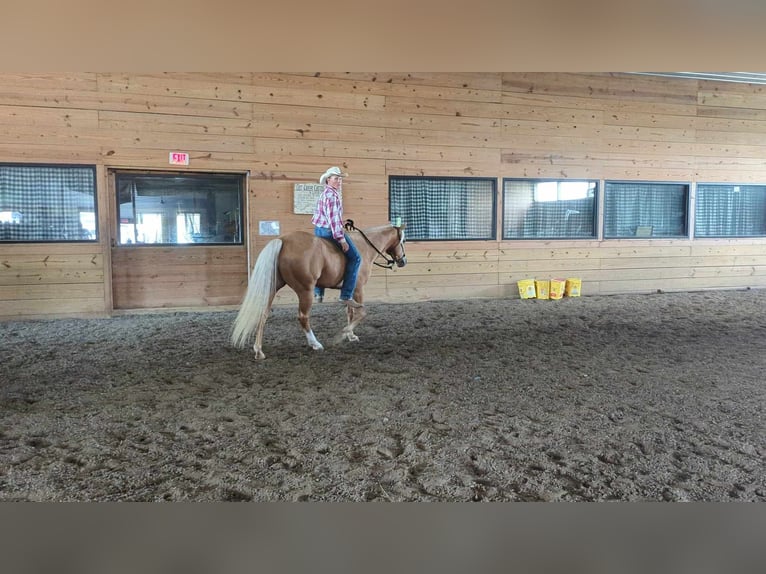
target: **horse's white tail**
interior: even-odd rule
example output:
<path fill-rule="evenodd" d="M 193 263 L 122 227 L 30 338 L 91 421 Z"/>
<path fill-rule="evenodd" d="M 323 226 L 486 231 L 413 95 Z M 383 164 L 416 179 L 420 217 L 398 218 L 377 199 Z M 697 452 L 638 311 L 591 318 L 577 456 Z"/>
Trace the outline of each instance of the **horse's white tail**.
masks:
<path fill-rule="evenodd" d="M 246 346 L 252 334 L 263 326 L 268 317 L 270 304 L 276 288 L 277 260 L 282 247 L 282 239 L 276 239 L 269 241 L 258 257 L 247 290 L 234 323 L 230 339 L 233 346 L 242 348 Z"/>

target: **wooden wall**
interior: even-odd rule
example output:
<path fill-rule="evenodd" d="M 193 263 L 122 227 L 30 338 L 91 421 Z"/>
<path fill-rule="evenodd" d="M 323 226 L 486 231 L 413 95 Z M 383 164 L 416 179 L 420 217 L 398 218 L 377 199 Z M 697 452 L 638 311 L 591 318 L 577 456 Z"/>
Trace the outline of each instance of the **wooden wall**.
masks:
<path fill-rule="evenodd" d="M 624 74 L 528 73 L 248 73 L 202 73 L 130 74 L 118 73 L 0 74 L 0 162 L 83 163 L 98 166 L 99 244 L 0 244 L 0 317 L 109 314 L 121 296 L 113 287 L 110 227 L 108 178 L 111 169 L 168 169 L 168 151 L 186 151 L 192 155 L 188 170 L 248 173 L 249 265 L 269 238 L 257 236 L 258 220 L 280 220 L 282 230 L 311 229 L 309 216 L 292 214 L 293 183 L 315 181 L 328 166 L 340 165 L 351 175 L 344 183 L 345 213 L 363 227 L 388 220 L 387 184 L 389 175 L 477 176 L 498 178 L 498 190 L 503 177 L 537 177 L 704 182 L 766 183 L 766 93 L 765 86 Z M 409 266 L 393 271 L 375 270 L 367 298 L 395 301 L 473 297 L 518 297 L 515 282 L 523 277 L 581 276 L 584 294 L 757 287 L 766 287 L 766 239 L 727 240 L 634 240 L 409 242 L 407 248 Z M 203 289 L 195 303 L 207 306 L 231 301 L 206 297 Z M 240 278 L 232 278 L 234 293 L 245 290 Z M 147 298 L 144 305 L 168 305 L 166 300 Z M 279 301 L 293 301 L 288 292 Z"/>

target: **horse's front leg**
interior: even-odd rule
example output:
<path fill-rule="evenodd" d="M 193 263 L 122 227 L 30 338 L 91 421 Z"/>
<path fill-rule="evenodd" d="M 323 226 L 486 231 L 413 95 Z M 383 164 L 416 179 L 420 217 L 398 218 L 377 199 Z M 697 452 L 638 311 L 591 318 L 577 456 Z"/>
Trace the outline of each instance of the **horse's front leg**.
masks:
<path fill-rule="evenodd" d="M 343 328 L 342 337 L 351 342 L 355 342 L 359 341 L 359 337 L 355 335 L 354 330 L 355 327 L 366 315 L 365 307 L 355 308 L 347 307 L 347 326 Z M 361 303 L 361 298 L 357 299 L 357 301 Z"/>
<path fill-rule="evenodd" d="M 313 291 L 310 290 L 299 292 L 299 313 L 298 318 L 309 345 L 315 350 L 320 350 L 324 349 L 323 345 L 318 341 L 311 328 L 309 316 L 313 301 Z"/>

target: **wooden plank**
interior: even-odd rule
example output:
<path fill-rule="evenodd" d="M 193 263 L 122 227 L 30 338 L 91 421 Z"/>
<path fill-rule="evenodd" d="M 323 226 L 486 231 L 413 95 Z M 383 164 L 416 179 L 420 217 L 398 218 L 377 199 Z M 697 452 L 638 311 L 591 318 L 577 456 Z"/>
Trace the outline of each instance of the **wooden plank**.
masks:
<path fill-rule="evenodd" d="M 447 87 L 460 88 L 470 88 L 476 90 L 498 90 L 502 89 L 501 76 L 498 72 L 317 72 L 305 73 L 292 72 L 280 75 L 285 77 L 299 75 L 315 78 L 325 78 L 356 82 L 365 82 L 375 85 L 395 85 Z M 257 83 L 262 76 L 255 73 L 253 81 Z"/>
<path fill-rule="evenodd" d="M 738 108 L 710 105 L 700 105 L 697 110 L 697 115 L 704 118 L 721 118 L 733 120 L 750 121 L 748 120 L 761 121 L 766 121 L 766 108 L 762 109 L 750 108 Z"/>
<path fill-rule="evenodd" d="M 5 162 L 47 163 L 94 164 L 100 160 L 100 154 L 97 146 L 83 147 L 63 146 L 56 144 L 42 144 L 36 143 L 26 143 L 22 146 L 8 143 L 0 143 L 0 159 Z"/>
<path fill-rule="evenodd" d="M 598 260 L 608 258 L 637 258 L 662 257 L 668 258 L 675 257 L 688 257 L 692 248 L 688 245 L 664 245 L 660 246 L 635 244 L 630 245 L 610 246 L 611 242 L 603 242 L 603 246 L 585 247 L 572 246 L 566 247 L 522 247 L 506 250 L 500 254 L 499 259 L 513 261 L 530 260 L 535 261 L 569 259 L 582 260 L 593 259 Z"/>
<path fill-rule="evenodd" d="M 705 289 L 752 288 L 766 288 L 766 276 L 759 275 L 744 279 L 740 277 L 685 278 L 675 279 L 671 278 L 621 281 L 600 281 L 601 293 L 624 293 L 651 292 L 659 290 L 668 291 L 692 291 Z"/>
<path fill-rule="evenodd" d="M 725 83 L 710 81 L 701 81 L 697 96 L 699 106 L 706 106 L 755 109 L 766 110 L 766 91 L 762 85 L 729 82 Z"/>
<path fill-rule="evenodd" d="M 407 258 L 409 263 L 422 263 L 445 262 L 461 263 L 466 262 L 479 262 L 498 261 L 499 250 L 495 249 L 479 249 L 475 250 L 463 249 L 452 249 L 444 248 L 439 242 L 431 249 L 424 248 L 419 250 L 410 250 L 408 242 L 404 244 L 407 249 Z"/>
<path fill-rule="evenodd" d="M 498 273 L 526 274 L 531 273 L 560 273 L 572 270 L 588 270 L 600 268 L 600 259 L 578 259 L 564 258 L 566 259 L 542 260 L 512 260 L 502 261 L 498 263 Z"/>
<path fill-rule="evenodd" d="M 465 285 L 452 286 L 448 285 L 436 286 L 401 288 L 388 291 L 384 300 L 390 300 L 399 302 L 437 300 L 484 298 L 499 298 L 505 296 L 508 291 L 504 286 L 496 284 L 490 285 Z"/>
<path fill-rule="evenodd" d="M 100 92 L 114 92 L 122 94 L 143 95 L 157 95 L 210 100 L 222 100 L 234 102 L 240 102 L 247 101 L 247 90 L 251 89 L 251 76 L 247 74 L 180 74 L 171 72 L 155 74 L 99 73 L 97 79 Z"/>
<path fill-rule="evenodd" d="M 331 156 L 349 158 L 407 159 L 424 161 L 491 162 L 499 162 L 500 150 L 475 147 L 463 147 L 443 148 L 436 141 L 431 145 L 397 145 L 377 144 L 373 142 L 366 143 L 321 140 L 311 141 L 269 138 L 255 140 L 255 153 L 259 155 L 276 156 Z"/>
<path fill-rule="evenodd" d="M 7 126 L 19 126 L 32 127 L 37 129 L 44 128 L 70 129 L 77 130 L 98 128 L 98 112 L 94 110 L 64 109 L 37 107 L 0 105 L 0 125 Z"/>
<path fill-rule="evenodd" d="M 90 242 L 64 242 L 58 243 L 52 242 L 8 243 L 0 242 L 0 259 L 7 256 L 26 256 L 38 254 L 45 255 L 57 254 L 72 255 L 101 255 L 103 246 L 99 244 Z"/>
<path fill-rule="evenodd" d="M 42 130 L 24 126 L 0 126 L 0 136 L 7 141 L 12 141 L 19 145 L 35 144 L 80 146 L 92 150 L 99 150 L 103 146 L 131 147 L 145 149 L 162 149 L 167 155 L 167 150 L 176 150 L 201 151 L 207 153 L 211 151 L 248 153 L 252 153 L 254 148 L 252 138 L 244 136 L 205 135 L 127 131 L 106 131 L 98 129 L 82 129 L 75 132 L 71 130 L 59 128 Z"/>
<path fill-rule="evenodd" d="M 376 110 L 358 110 L 327 108 L 308 106 L 273 104 L 253 104 L 253 120 L 260 128 L 267 129 L 272 125 L 276 127 L 289 123 L 305 125 L 324 124 L 364 128 L 403 128 L 445 130 L 482 131 L 499 127 L 501 120 L 496 118 L 468 118 L 452 115 L 437 115 L 417 113 L 400 112 L 387 108 L 383 114 Z"/>
<path fill-rule="evenodd" d="M 0 300 L 0 317 L 7 318 L 19 318 L 25 316 L 44 316 L 70 314 L 104 314 L 106 311 L 103 297 L 96 298 L 72 299 L 44 299 L 12 300 Z"/>
<path fill-rule="evenodd" d="M 461 146 L 468 146 L 484 148 L 494 148 L 501 147 L 505 141 L 503 131 L 499 127 L 479 133 L 456 131 L 409 129 L 393 128 L 387 129 L 385 140 L 388 145 L 402 144 L 407 145 L 434 145 L 436 141 L 441 145 L 450 147 Z"/>
<path fill-rule="evenodd" d="M 387 75 L 369 74 L 365 76 L 357 75 L 353 78 L 322 73 L 318 73 L 307 76 L 284 74 L 272 74 L 256 73 L 252 76 L 254 84 L 263 86 L 320 89 L 324 91 L 342 91 L 354 93 L 377 95 L 405 95 L 413 97 L 450 99 L 474 101 L 498 101 L 501 96 L 501 83 L 499 74 L 480 76 L 476 75 L 466 76 L 462 79 L 450 78 L 452 74 L 432 74 L 427 78 L 404 75 Z"/>
<path fill-rule="evenodd" d="M 104 298 L 104 284 L 100 282 L 98 283 L 87 283 L 20 285 L 10 286 L 0 285 L 0 301 L 39 299 L 52 299 L 59 300 L 93 298 Z"/>
<path fill-rule="evenodd" d="M 162 269 L 145 266 L 115 267 L 112 276 L 113 282 L 120 285 L 132 285 L 137 286 L 143 283 L 170 283 L 182 285 L 188 282 L 204 281 L 209 284 L 238 284 L 246 282 L 247 276 L 247 270 L 244 264 L 239 265 L 219 265 L 207 267 L 188 265 L 163 265 Z"/>
<path fill-rule="evenodd" d="M 4 85 L 0 81 L 0 104 L 10 105 L 92 110 L 108 110 L 147 113 L 174 114 L 201 117 L 217 117 L 252 118 L 252 104 L 247 102 L 236 102 L 156 95 L 150 97 L 125 95 L 119 93 L 66 91 L 60 90 L 42 90 L 28 91 L 21 88 Z"/>
<path fill-rule="evenodd" d="M 407 274 L 397 273 L 396 275 L 392 274 L 387 281 L 387 286 L 389 290 L 411 288 L 453 286 L 484 286 L 498 284 L 498 273 L 470 273 L 423 275 L 417 274 Z M 399 270 L 406 269 L 408 266 Z"/>
<path fill-rule="evenodd" d="M 697 267 L 672 267 L 652 269 L 637 268 L 633 269 L 602 269 L 591 267 L 572 267 L 552 265 L 550 268 L 516 268 L 499 274 L 499 283 L 515 283 L 520 280 L 529 278 L 542 279 L 576 277 L 582 279 L 584 286 L 593 281 L 603 282 L 614 281 L 679 278 L 739 277 L 741 282 L 743 278 L 766 274 L 766 266 L 743 266 L 739 267 L 725 266 Z"/>
<path fill-rule="evenodd" d="M 213 81 L 206 79 L 190 81 L 188 77 L 177 78 L 171 74 L 154 75 L 150 74 L 99 74 L 98 80 L 100 91 L 145 96 L 159 96 L 168 95 L 189 98 L 247 103 L 252 102 L 309 105 L 324 107 L 383 110 L 385 106 L 385 97 L 380 95 L 358 94 L 328 90 L 318 90 L 316 84 L 302 88 L 294 88 L 286 86 L 268 86 L 252 85 L 237 82 L 233 83 Z"/>
<path fill-rule="evenodd" d="M 0 270 L 0 285 L 17 286 L 42 284 L 47 285 L 58 284 L 82 284 L 93 283 L 102 284 L 105 279 L 104 269 L 100 267 L 92 269 L 73 269 L 65 267 L 41 269 L 37 268 L 15 269 L 7 272 Z"/>
<path fill-rule="evenodd" d="M 760 132 L 741 132 L 702 130 L 697 130 L 697 135 L 696 139 L 700 144 L 711 143 L 716 143 L 721 145 L 730 144 L 750 146 L 762 146 L 766 145 L 766 129 Z"/>
<path fill-rule="evenodd" d="M 240 264 L 246 261 L 246 252 L 244 246 L 187 246 L 165 247 L 158 246 L 134 247 L 122 247 L 113 250 L 113 262 L 120 264 L 134 264 L 138 262 L 150 265 L 185 264 L 192 264 L 209 265 L 222 264 L 227 265 Z"/>
<path fill-rule="evenodd" d="M 431 114 L 452 116 L 462 118 L 482 118 L 499 119 L 503 118 L 505 108 L 502 103 L 494 103 L 436 99 L 432 98 L 427 99 L 401 96 L 388 96 L 386 100 L 386 110 L 406 114 Z"/>
<path fill-rule="evenodd" d="M 108 131 L 147 131 L 177 133 L 189 133 L 203 135 L 251 136 L 256 134 L 251 117 L 209 117 L 147 112 L 102 110 L 97 113 L 97 123 L 99 128 Z"/>
<path fill-rule="evenodd" d="M 408 263 L 405 267 L 397 269 L 397 273 L 401 275 L 440 275 L 454 277 L 460 274 L 481 274 L 496 273 L 498 270 L 498 262 L 493 260 L 485 261 L 464 261 L 442 262 L 433 261 L 421 262 L 417 261 L 413 262 L 408 259 Z"/>
<path fill-rule="evenodd" d="M 472 158 L 466 161 L 448 160 L 444 159 L 435 161 L 420 159 L 407 159 L 403 160 L 391 159 L 386 159 L 386 175 L 431 176 L 474 177 L 496 177 L 502 173 L 498 154 L 497 158 L 492 158 L 488 161 L 478 161 Z"/>
<path fill-rule="evenodd" d="M 622 139 L 657 142 L 676 141 L 686 142 L 695 141 L 695 130 L 682 128 L 631 126 L 587 123 L 582 125 L 578 123 L 528 120 L 503 120 L 503 135 L 506 140 L 510 136 L 560 136 L 592 139 L 596 140 L 605 138 Z"/>
<path fill-rule="evenodd" d="M 516 149 L 511 152 L 501 154 L 501 162 L 505 164 L 513 164 L 522 166 L 526 168 L 558 166 L 567 167 L 588 167 L 594 171 L 598 169 L 603 170 L 609 169 L 626 168 L 659 170 L 663 169 L 684 170 L 691 170 L 699 166 L 699 159 L 692 155 L 671 157 L 663 156 L 649 156 L 643 157 L 639 155 L 619 153 L 599 153 L 577 152 L 547 153 L 539 150 Z M 741 160 L 742 162 L 749 161 L 753 162 L 757 160 Z"/>
<path fill-rule="evenodd" d="M 692 132 L 697 129 L 706 129 L 705 125 L 700 123 L 700 119 L 692 115 L 678 115 L 664 114 L 657 112 L 644 112 L 634 111 L 627 109 L 615 109 L 603 112 L 603 121 L 604 125 L 637 127 L 652 128 L 659 127 L 667 129 L 686 130 Z"/>
<path fill-rule="evenodd" d="M 726 242 L 719 244 L 702 244 L 696 241 L 691 246 L 690 255 L 702 257 L 715 256 L 726 256 L 731 257 L 752 255 L 753 256 L 759 256 L 766 253 L 766 237 L 759 239 L 754 239 L 752 243 L 738 243 Z"/>
<path fill-rule="evenodd" d="M 98 87 L 96 73 L 79 72 L 75 73 L 15 73 L 1 72 L 0 77 L 0 89 L 16 89 L 31 93 L 43 90 L 49 90 L 58 92 L 75 91 L 96 91 Z"/>
<path fill-rule="evenodd" d="M 289 115 L 279 122 L 259 122 L 249 119 L 207 118 L 161 114 L 104 111 L 99 113 L 99 128 L 107 130 L 212 135 L 231 137 L 269 137 L 307 139 L 334 139 L 348 141 L 385 141 L 385 129 L 366 126 L 353 126 L 301 121 Z"/>
<path fill-rule="evenodd" d="M 613 73 L 571 73 L 525 72 L 523 73 L 503 73 L 503 89 L 510 92 L 539 93 L 569 96 L 625 99 L 654 102 L 681 104 L 697 103 L 697 84 L 695 80 L 684 81 L 659 77 L 641 76 L 630 76 Z"/>
<path fill-rule="evenodd" d="M 141 169 L 154 169 L 169 170 L 168 149 L 159 149 L 149 150 L 141 148 L 122 148 L 114 146 L 102 146 L 94 160 L 102 163 L 105 167 L 112 168 Z M 252 154 L 241 152 L 228 152 L 190 151 L 190 165 L 196 171 L 209 171 L 239 173 L 245 173 L 250 169 L 261 164 L 252 160 Z M 276 178 L 282 175 L 271 173 L 271 177 Z"/>
<path fill-rule="evenodd" d="M 0 254 L 0 273 L 12 273 L 23 270 L 35 270 L 44 271 L 48 269 L 98 269 L 103 268 L 103 255 L 99 253 L 49 253 L 25 254 L 20 253 L 16 254 Z"/>

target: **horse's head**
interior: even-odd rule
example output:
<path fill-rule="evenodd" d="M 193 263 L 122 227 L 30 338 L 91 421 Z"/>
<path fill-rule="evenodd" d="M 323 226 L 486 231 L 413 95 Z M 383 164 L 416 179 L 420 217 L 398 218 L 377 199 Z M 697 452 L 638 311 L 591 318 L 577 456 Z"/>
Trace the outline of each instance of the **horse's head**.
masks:
<path fill-rule="evenodd" d="M 398 267 L 402 267 L 406 265 L 407 262 L 404 248 L 405 238 L 404 229 L 405 231 L 406 224 L 402 224 L 399 226 L 392 226 L 396 233 L 386 250 L 386 252 L 395 262 Z"/>

